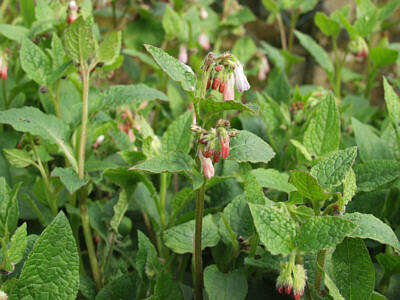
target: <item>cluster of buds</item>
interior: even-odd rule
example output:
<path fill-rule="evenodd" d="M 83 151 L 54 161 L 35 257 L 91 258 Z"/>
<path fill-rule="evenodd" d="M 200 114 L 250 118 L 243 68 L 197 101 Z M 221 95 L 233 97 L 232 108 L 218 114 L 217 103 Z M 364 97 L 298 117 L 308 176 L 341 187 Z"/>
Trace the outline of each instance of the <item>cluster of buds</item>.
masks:
<path fill-rule="evenodd" d="M 79 8 L 77 4 L 74 0 L 73 0 L 69 2 L 69 13 L 67 21 L 69 25 L 70 24 L 72 23 L 78 18 Z"/>
<path fill-rule="evenodd" d="M 302 110 L 304 107 L 304 102 L 300 101 L 296 101 L 298 102 L 291 103 L 290 110 L 294 112 L 292 113 L 296 113 L 298 109 L 299 110 Z"/>
<path fill-rule="evenodd" d="M 203 65 L 203 80 L 202 93 L 201 97 L 205 97 L 205 92 L 211 87 L 213 90 L 217 90 L 223 94 L 223 101 L 234 100 L 235 93 L 234 88 L 236 82 L 236 87 L 239 92 L 243 92 L 250 89 L 250 85 L 245 74 L 244 73 L 243 66 L 231 53 L 225 53 L 217 57 L 214 57 L 213 53 L 209 53 L 207 56 Z"/>
<path fill-rule="evenodd" d="M 192 131 L 200 134 L 199 140 L 200 146 L 198 151 L 198 155 L 202 166 L 203 172 L 207 179 L 209 179 L 214 176 L 214 168 L 213 163 L 218 163 L 221 158 L 225 159 L 229 157 L 230 138 L 237 136 L 237 131 L 233 130 L 229 130 L 230 126 L 230 121 L 220 119 L 217 123 L 216 128 L 212 128 L 208 131 L 196 125 L 192 125 L 191 128 Z"/>
<path fill-rule="evenodd" d="M 357 57 L 364 58 L 368 57 L 368 46 L 364 39 L 361 37 L 359 36 L 357 37 L 349 43 L 349 50 Z"/>
<path fill-rule="evenodd" d="M 307 278 L 306 274 L 306 270 L 304 269 L 303 265 L 299 264 L 293 265 L 288 262 L 285 262 L 280 264 L 280 275 L 278 276 L 276 286 L 277 290 L 280 294 L 284 294 L 291 295 L 294 300 L 300 300 L 301 296 L 304 294 L 304 290 Z"/>
<path fill-rule="evenodd" d="M 7 57 L 5 52 L 2 54 L 0 54 L 0 77 L 4 80 L 6 80 L 8 76 L 8 70 Z"/>

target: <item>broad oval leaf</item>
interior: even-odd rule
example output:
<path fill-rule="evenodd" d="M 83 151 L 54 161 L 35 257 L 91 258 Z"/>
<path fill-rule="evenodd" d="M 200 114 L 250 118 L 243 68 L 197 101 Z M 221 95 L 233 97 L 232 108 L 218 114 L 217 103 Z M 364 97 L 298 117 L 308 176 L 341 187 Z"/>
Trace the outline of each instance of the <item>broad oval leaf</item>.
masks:
<path fill-rule="evenodd" d="M 164 231 L 163 238 L 166 246 L 176 253 L 180 254 L 193 252 L 193 244 L 195 229 L 195 221 L 191 219 L 191 221 L 175 226 Z M 218 228 L 214 222 L 211 215 L 208 215 L 203 218 L 202 239 L 202 250 L 203 248 L 216 246 L 220 239 L 218 232 Z"/>
<path fill-rule="evenodd" d="M 67 218 L 61 211 L 53 221 L 42 233 L 36 242 L 23 268 L 19 279 L 10 296 L 10 300 L 37 299 L 72 300 L 76 298 L 79 284 L 79 258 L 77 248 L 73 234 Z"/>
<path fill-rule="evenodd" d="M 175 151 L 179 150 L 185 153 L 189 152 L 193 135 L 192 130 L 191 132 L 190 127 L 193 122 L 193 111 L 189 111 L 179 116 L 175 121 L 171 123 L 166 131 L 163 136 L 162 143 L 162 151 L 164 152 Z"/>
<path fill-rule="evenodd" d="M 298 192 L 306 198 L 312 200 L 317 201 L 321 201 L 329 198 L 331 196 L 325 192 L 323 188 L 318 183 L 317 179 L 307 172 L 295 170 L 292 173 L 290 177 L 289 182 L 297 188 Z"/>
<path fill-rule="evenodd" d="M 372 191 L 383 185 L 393 181 L 400 176 L 400 162 L 392 160 L 374 160 L 361 164 L 355 165 L 354 170 L 356 175 L 357 187 L 357 191 Z"/>
<path fill-rule="evenodd" d="M 62 168 L 56 167 L 53 171 L 51 175 L 54 176 L 59 177 L 61 181 L 64 185 L 70 194 L 72 194 L 82 187 L 88 183 L 88 179 L 80 179 L 78 175 L 73 169 L 69 168 Z"/>
<path fill-rule="evenodd" d="M 289 175 L 282 173 L 277 170 L 273 169 L 268 169 L 258 168 L 251 171 L 254 176 L 261 187 L 273 189 L 289 193 L 293 191 L 297 190 L 295 186 L 289 183 Z"/>
<path fill-rule="evenodd" d="M 27 28 L 21 26 L 8 24 L 0 24 L 0 33 L 9 39 L 20 43 L 23 39 L 28 37 L 29 32 Z"/>
<path fill-rule="evenodd" d="M 69 25 L 65 31 L 64 40 L 67 51 L 71 58 L 78 62 L 85 60 L 89 58 L 93 55 L 95 48 L 94 36 L 91 29 L 82 17 L 80 17 L 70 25 Z"/>
<path fill-rule="evenodd" d="M 171 79 L 178 82 L 182 85 L 183 89 L 190 92 L 194 92 L 196 84 L 197 79 L 191 68 L 168 54 L 162 49 L 151 45 L 145 44 L 146 50 L 152 55 L 154 59 L 164 72 L 166 72 Z"/>

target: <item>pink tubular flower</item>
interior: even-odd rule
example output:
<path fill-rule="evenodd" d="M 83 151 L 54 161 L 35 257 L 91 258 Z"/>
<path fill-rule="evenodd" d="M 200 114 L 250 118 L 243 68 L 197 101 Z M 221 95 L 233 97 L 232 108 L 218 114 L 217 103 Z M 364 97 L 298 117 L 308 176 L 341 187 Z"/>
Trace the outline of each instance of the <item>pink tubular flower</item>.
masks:
<path fill-rule="evenodd" d="M 261 81 L 265 80 L 270 70 L 270 65 L 269 67 L 268 59 L 264 56 L 262 56 L 261 61 L 260 67 L 258 75 L 258 79 Z"/>
<path fill-rule="evenodd" d="M 179 50 L 179 54 L 178 58 L 181 62 L 186 64 L 188 61 L 188 53 L 186 45 L 182 44 L 181 43 Z"/>
<path fill-rule="evenodd" d="M 220 145 L 222 154 L 222 158 L 226 159 L 229 155 L 229 136 L 227 135 L 224 137 L 220 136 Z"/>
<path fill-rule="evenodd" d="M 228 75 L 228 78 L 224 87 L 223 94 L 223 100 L 225 101 L 230 100 L 234 100 L 235 93 L 234 90 L 234 86 L 235 80 L 233 74 L 229 74 L 231 75 Z"/>
<path fill-rule="evenodd" d="M 69 5 L 69 9 L 73 12 L 77 12 L 78 11 L 78 7 L 75 1 L 70 1 Z"/>
<path fill-rule="evenodd" d="M 239 92 L 248 91 L 246 90 L 250 89 L 250 85 L 244 73 L 243 66 L 240 62 L 238 62 L 234 70 L 236 83 L 236 87 Z"/>
<path fill-rule="evenodd" d="M 201 163 L 204 174 L 207 179 L 209 179 L 213 177 L 214 175 L 214 168 L 211 159 L 209 158 L 204 157 L 202 151 L 200 150 L 199 149 L 198 153 Z"/>
<path fill-rule="evenodd" d="M 207 34 L 203 33 L 201 33 L 198 37 L 198 41 L 199 45 L 204 49 L 202 50 L 208 51 L 210 48 L 210 42 Z"/>
<path fill-rule="evenodd" d="M 6 80 L 8 76 L 8 67 L 6 59 L 4 57 L 0 56 L 0 77 L 4 80 Z"/>

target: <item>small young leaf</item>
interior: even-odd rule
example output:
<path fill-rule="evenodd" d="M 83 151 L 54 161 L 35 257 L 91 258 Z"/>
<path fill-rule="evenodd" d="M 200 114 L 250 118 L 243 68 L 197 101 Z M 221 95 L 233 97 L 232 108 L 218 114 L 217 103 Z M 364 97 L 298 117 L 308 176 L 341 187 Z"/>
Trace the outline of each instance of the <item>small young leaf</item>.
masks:
<path fill-rule="evenodd" d="M 350 169 L 348 173 L 346 175 L 343 181 L 343 204 L 346 205 L 349 203 L 356 193 L 357 188 L 356 181 L 356 176 L 353 170 L 354 169 Z"/>
<path fill-rule="evenodd" d="M 62 168 L 58 167 L 53 170 L 53 171 L 51 175 L 54 176 L 59 177 L 61 181 L 67 189 L 70 194 L 72 194 L 88 183 L 88 179 L 79 179 L 78 175 L 73 169 L 69 168 Z"/>
<path fill-rule="evenodd" d="M 400 243 L 396 235 L 390 227 L 379 219 L 372 215 L 368 214 L 357 213 L 344 214 L 342 217 L 352 222 L 358 226 L 356 230 L 349 235 L 349 237 L 360 238 L 367 238 L 375 240 L 381 243 L 389 245 L 400 251 Z"/>
<path fill-rule="evenodd" d="M 18 168 L 24 168 L 30 165 L 34 164 L 34 162 L 31 157 L 26 151 L 19 149 L 3 149 L 3 151 L 6 157 L 10 164 Z"/>
<path fill-rule="evenodd" d="M 171 273 L 167 271 L 169 270 L 164 269 L 157 277 L 157 278 L 154 290 L 154 295 L 148 299 L 151 300 L 170 300 L 183 299 L 181 290 L 180 289 L 177 281 L 173 280 Z"/>
<path fill-rule="evenodd" d="M 21 260 L 24 256 L 27 246 L 27 237 L 26 222 L 25 222 L 19 227 L 18 227 L 11 239 L 11 246 L 8 251 L 10 261 L 15 265 L 21 261 Z"/>
<path fill-rule="evenodd" d="M 370 53 L 370 57 L 372 60 L 375 68 L 381 68 L 395 63 L 398 57 L 398 51 L 387 48 L 381 47 L 375 47 L 371 49 Z"/>
<path fill-rule="evenodd" d="M 246 298 L 248 287 L 247 280 L 244 272 L 237 269 L 231 271 L 227 273 L 223 273 L 219 271 L 217 265 L 209 265 L 204 271 L 204 286 L 210 300 L 243 300 Z"/>
<path fill-rule="evenodd" d="M 162 141 L 162 152 L 178 151 L 177 150 L 187 153 L 189 152 L 193 135 L 192 130 L 191 132 L 190 127 L 193 122 L 193 111 L 189 111 L 183 114 L 170 124 L 168 128 L 164 134 Z"/>
<path fill-rule="evenodd" d="M 334 299 L 332 300 L 345 300 L 341 294 L 335 283 L 327 273 L 317 264 L 317 267 L 320 273 L 321 272 L 324 276 L 324 282 L 329 291 L 329 295 Z"/>
<path fill-rule="evenodd" d="M 272 149 L 267 143 L 257 136 L 249 131 L 242 130 L 238 132 L 237 137 L 231 138 L 230 147 L 230 151 L 229 158 L 238 162 L 250 162 L 255 163 L 259 162 L 268 163 L 275 155 Z"/>
<path fill-rule="evenodd" d="M 161 49 L 150 45 L 145 44 L 146 50 L 152 55 L 154 59 L 157 63 L 168 75 L 173 80 L 178 82 L 182 85 L 183 89 L 189 92 L 194 92 L 196 84 L 196 77 L 191 68 L 165 52 Z"/>
<path fill-rule="evenodd" d="M 334 68 L 330 58 L 323 48 L 311 38 L 311 37 L 296 30 L 295 33 L 296 37 L 299 39 L 300 43 L 314 58 L 317 62 L 330 76 L 334 73 Z"/>
<path fill-rule="evenodd" d="M 171 39 L 175 37 L 179 36 L 182 26 L 182 19 L 175 11 L 171 6 L 172 5 L 167 5 L 163 16 L 162 23 L 164 29 L 167 35 L 167 38 Z"/>
<path fill-rule="evenodd" d="M 18 191 L 21 184 L 17 185 L 12 189 L 8 186 L 4 178 L 5 177 L 0 177 L 0 236 L 3 237 L 7 234 L 6 233 L 10 234 L 14 232 L 16 228 L 18 223 L 19 213 L 19 207 L 18 203 L 17 196 Z"/>
<path fill-rule="evenodd" d="M 61 211 L 50 225 L 44 230 L 36 242 L 33 249 L 23 267 L 19 280 L 10 297 L 10 300 L 23 299 L 47 299 L 62 300 L 75 299 L 78 291 L 79 281 L 79 257 L 74 237 L 67 218 Z"/>
<path fill-rule="evenodd" d="M 113 211 L 114 209 L 114 214 L 112 218 L 111 217 L 110 225 L 113 230 L 117 232 L 118 232 L 118 228 L 124 215 L 128 208 L 129 204 L 129 197 L 128 197 L 126 189 L 122 189 L 120 193 L 118 201 L 114 206 Z"/>
<path fill-rule="evenodd" d="M 249 36 L 246 35 L 241 38 L 237 40 L 232 50 L 232 52 L 239 60 L 243 65 L 246 65 L 247 63 L 255 53 L 257 50 L 257 48 L 254 42 Z"/>
<path fill-rule="evenodd" d="M 352 233 L 356 229 L 357 225 L 340 217 L 330 217 L 326 216 L 322 217 L 318 216 L 310 219 L 304 224 L 301 227 L 297 237 L 298 249 L 305 253 L 310 252 L 314 252 L 334 246 L 341 242 L 344 238 Z"/>
<path fill-rule="evenodd" d="M 304 134 L 303 143 L 311 155 L 318 156 L 323 156 L 338 150 L 339 146 L 340 132 L 340 123 L 339 114 L 333 94 L 329 93 L 320 103 L 312 115 L 307 128 Z"/>
<path fill-rule="evenodd" d="M 286 257 L 295 248 L 295 240 L 297 227 L 295 221 L 274 207 L 269 207 L 262 205 L 253 204 L 249 203 L 250 209 L 256 229 L 260 237 L 260 240 L 269 252 L 274 255 L 280 254 Z"/>
<path fill-rule="evenodd" d="M 258 108 L 253 105 L 247 104 L 243 104 L 240 102 L 232 100 L 226 101 L 216 101 L 216 100 L 212 98 L 208 98 L 200 101 L 200 108 L 203 113 L 208 114 L 220 113 L 220 112 L 232 110 L 240 110 L 247 111 L 252 113 L 256 113 Z"/>
<path fill-rule="evenodd" d="M 176 253 L 180 254 L 193 252 L 193 242 L 195 226 L 195 220 L 190 221 L 168 229 L 164 233 L 163 238 L 165 242 L 166 246 Z M 208 215 L 203 218 L 202 243 L 202 250 L 203 248 L 216 246 L 220 239 L 218 232 L 218 228 L 215 224 L 211 215 Z"/>
<path fill-rule="evenodd" d="M 343 242 L 336 247 L 336 249 L 332 255 L 332 266 L 334 279 L 341 293 L 345 299 L 352 299 L 359 300 L 370 299 L 375 284 L 374 279 L 374 267 L 372 263 L 367 249 L 364 243 L 361 239 L 346 238 Z"/>
<path fill-rule="evenodd" d="M 27 28 L 21 26 L 8 24 L 0 24 L 0 34 L 4 35 L 7 38 L 16 42 L 21 43 L 24 39 L 28 37 L 29 32 Z"/>
<path fill-rule="evenodd" d="M 320 12 L 317 12 L 314 18 L 315 23 L 324 34 L 328 36 L 337 37 L 340 32 L 340 24 L 338 23 L 334 20 L 330 18 L 325 14 Z"/>
<path fill-rule="evenodd" d="M 138 252 L 136 258 L 136 266 L 140 277 L 143 279 L 147 276 L 153 277 L 161 270 L 161 266 L 158 257 L 157 252 L 154 246 L 145 234 L 138 230 Z"/>
<path fill-rule="evenodd" d="M 23 69 L 27 74 L 29 78 L 30 78 L 39 84 L 43 84 L 45 85 L 49 82 L 52 71 L 51 63 L 49 57 L 36 45 L 28 39 L 24 39 L 21 46 L 20 55 L 21 65 Z"/>
<path fill-rule="evenodd" d="M 97 55 L 96 61 L 99 62 L 103 63 L 106 65 L 111 65 L 116 59 L 119 56 L 121 47 L 121 32 L 117 31 L 110 32 L 112 33 L 107 34 L 103 41 L 98 50 Z"/>
<path fill-rule="evenodd" d="M 357 187 L 357 191 L 372 191 L 383 185 L 393 181 L 400 176 L 400 162 L 396 161 L 388 160 L 378 160 L 374 161 L 369 161 L 365 163 L 361 164 L 355 165 L 354 170 L 356 175 Z"/>
<path fill-rule="evenodd" d="M 394 128 L 395 128 L 398 137 L 400 137 L 400 100 L 398 96 L 391 86 L 388 82 L 386 78 L 384 76 L 383 81 L 385 96 L 385 100 L 388 112 Z"/>
<path fill-rule="evenodd" d="M 358 18 L 354 24 L 354 29 L 357 35 L 358 35 L 362 37 L 366 37 L 373 32 L 376 25 L 377 25 L 376 10 L 373 10 L 369 12 Z"/>
<path fill-rule="evenodd" d="M 121 276 L 108 283 L 96 296 L 95 300 L 108 300 L 113 299 L 124 300 L 128 300 L 132 299 L 132 295 L 136 295 L 138 287 L 137 288 L 139 278 L 136 272 L 128 273 Z"/>
<path fill-rule="evenodd" d="M 94 52 L 95 48 L 95 43 L 92 31 L 91 29 L 82 17 L 80 17 L 70 25 L 69 25 L 65 31 L 64 39 L 67 52 L 71 57 L 74 61 L 80 62 L 83 60 L 89 59 Z"/>
<path fill-rule="evenodd" d="M 331 196 L 325 192 L 318 182 L 317 179 L 310 174 L 303 171 L 298 171 L 296 170 L 292 172 L 290 177 L 289 182 L 297 188 L 298 192 L 308 199 L 315 201 L 321 201 L 329 198 Z"/>
<path fill-rule="evenodd" d="M 355 160 L 357 153 L 357 147 L 350 147 L 343 150 L 340 150 L 331 154 L 319 162 L 312 168 L 310 172 L 313 176 L 317 178 L 319 183 L 324 187 L 327 188 L 334 186 L 340 185 L 342 181 L 351 168 Z"/>
<path fill-rule="evenodd" d="M 244 8 L 238 11 L 230 13 L 224 22 L 220 23 L 221 26 L 227 25 L 235 27 L 239 27 L 239 26 L 244 24 L 255 20 L 255 17 L 251 10 L 247 7 L 244 7 Z"/>

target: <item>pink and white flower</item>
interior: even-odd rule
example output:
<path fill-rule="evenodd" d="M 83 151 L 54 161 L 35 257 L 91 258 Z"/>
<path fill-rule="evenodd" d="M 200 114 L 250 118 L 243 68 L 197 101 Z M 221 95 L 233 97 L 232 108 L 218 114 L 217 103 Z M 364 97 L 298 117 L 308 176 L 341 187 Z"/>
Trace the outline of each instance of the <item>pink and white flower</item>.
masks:
<path fill-rule="evenodd" d="M 229 154 L 229 137 L 226 133 L 226 136 L 221 136 L 220 139 L 220 144 L 222 155 L 222 156 L 224 159 L 228 158 Z"/>
<path fill-rule="evenodd" d="M 0 78 L 4 80 L 6 80 L 8 76 L 8 67 L 6 59 L 4 57 L 0 56 Z"/>
<path fill-rule="evenodd" d="M 198 155 L 200 159 L 204 175 L 208 179 L 212 178 L 214 175 L 214 167 L 210 158 L 208 158 L 204 157 L 202 152 L 200 149 L 198 152 Z"/>
<path fill-rule="evenodd" d="M 261 62 L 259 71 L 258 75 L 258 79 L 261 81 L 265 80 L 267 77 L 268 72 L 269 74 L 270 68 L 267 57 L 263 56 L 261 58 Z"/>
<path fill-rule="evenodd" d="M 69 9 L 74 12 L 77 12 L 78 10 L 78 6 L 76 2 L 74 1 L 70 1 L 69 5 Z"/>
<path fill-rule="evenodd" d="M 243 66 L 240 62 L 238 62 L 234 70 L 236 83 L 236 87 L 239 92 L 241 92 L 246 91 L 250 89 L 250 85 L 244 73 Z"/>
<path fill-rule="evenodd" d="M 223 94 L 223 100 L 225 101 L 230 100 L 234 100 L 235 95 L 234 88 L 235 79 L 233 75 L 234 74 L 229 74 L 224 87 Z"/>
<path fill-rule="evenodd" d="M 198 41 L 199 45 L 204 49 L 202 50 L 208 51 L 210 48 L 210 42 L 207 34 L 203 33 L 201 33 L 198 37 Z"/>

